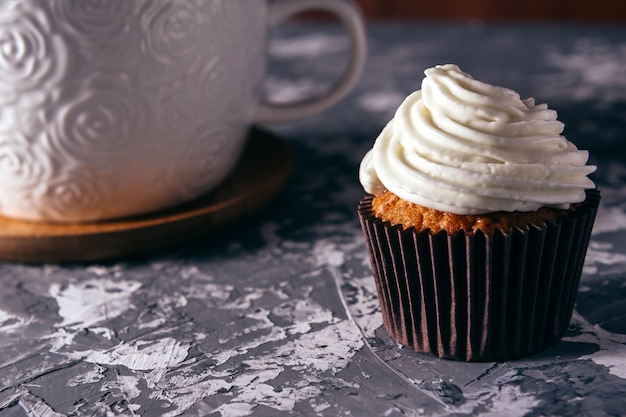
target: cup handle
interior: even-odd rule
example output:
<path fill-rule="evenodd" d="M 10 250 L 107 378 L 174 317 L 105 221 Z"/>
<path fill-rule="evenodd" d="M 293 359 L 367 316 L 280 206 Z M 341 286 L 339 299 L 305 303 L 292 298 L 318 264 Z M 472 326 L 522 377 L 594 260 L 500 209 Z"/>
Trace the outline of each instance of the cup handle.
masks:
<path fill-rule="evenodd" d="M 268 13 L 270 29 L 285 21 L 294 15 L 303 11 L 318 10 L 329 12 L 337 17 L 347 30 L 351 40 L 351 51 L 348 63 L 342 74 L 329 91 L 320 96 L 301 100 L 292 103 L 276 104 L 262 101 L 257 108 L 254 117 L 254 122 L 282 122 L 305 117 L 323 111 L 336 103 L 347 95 L 359 80 L 364 67 L 367 49 L 365 31 L 363 20 L 357 8 L 344 1 L 332 0 L 284 0 L 270 3 Z"/>

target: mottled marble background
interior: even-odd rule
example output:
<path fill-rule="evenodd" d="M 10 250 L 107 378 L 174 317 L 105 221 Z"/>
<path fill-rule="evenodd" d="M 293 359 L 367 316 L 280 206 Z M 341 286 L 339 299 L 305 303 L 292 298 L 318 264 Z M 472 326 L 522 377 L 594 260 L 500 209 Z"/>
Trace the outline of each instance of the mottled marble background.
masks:
<path fill-rule="evenodd" d="M 419 23 L 396 25 L 372 24 L 367 31 L 370 51 L 366 72 L 354 92 L 339 105 L 322 114 L 297 123 L 267 126 L 291 144 L 295 157 L 294 170 L 283 193 L 259 215 L 198 242 L 134 258 L 87 265 L 33 265 L 0 263 L 0 417 L 27 416 L 392 416 L 480 415 L 485 416 L 614 416 L 626 413 L 626 136 L 626 27 L 484 25 L 480 24 L 438 25 Z M 356 206 L 363 193 L 357 179 L 358 163 L 402 99 L 420 86 L 424 68 L 451 62 L 482 80 L 506 86 L 554 107 L 567 125 L 565 135 L 581 148 L 589 149 L 598 170 L 593 176 L 603 193 L 574 316 L 564 340 L 536 356 L 504 363 L 463 363 L 435 359 L 403 349 L 390 340 L 383 329 L 367 255 L 356 215 Z M 294 25 L 275 33 L 270 46 L 271 62 L 266 94 L 277 100 L 289 100 L 324 90 L 344 65 L 348 41 L 335 25 Z"/>

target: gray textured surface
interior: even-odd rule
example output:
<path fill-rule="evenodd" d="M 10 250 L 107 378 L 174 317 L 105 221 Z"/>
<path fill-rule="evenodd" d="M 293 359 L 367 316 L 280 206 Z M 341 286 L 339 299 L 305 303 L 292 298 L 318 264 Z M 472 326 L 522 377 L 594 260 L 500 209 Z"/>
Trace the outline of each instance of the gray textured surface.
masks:
<path fill-rule="evenodd" d="M 369 26 L 370 56 L 364 78 L 349 98 L 331 110 L 302 122 L 268 127 L 288 140 L 295 152 L 294 170 L 285 191 L 264 211 L 236 228 L 181 247 L 130 259 L 91 265 L 27 265 L 0 263 L 0 416 L 140 415 L 145 416 L 340 416 L 482 415 L 486 416 L 621 415 L 626 411 L 626 242 L 626 152 L 623 145 L 626 110 L 626 27 L 446 25 L 407 24 Z M 355 207 L 363 193 L 357 181 L 357 164 L 404 96 L 419 87 L 424 68 L 451 61 L 480 79 L 510 87 L 558 110 L 570 140 L 591 151 L 592 161 L 600 167 L 594 177 L 602 190 L 603 198 L 584 271 L 575 314 L 564 340 L 534 357 L 503 363 L 470 364 L 435 359 L 400 348 L 385 335 Z M 292 26 L 274 35 L 268 94 L 280 101 L 322 90 L 343 62 L 346 40 L 335 26 Z"/>

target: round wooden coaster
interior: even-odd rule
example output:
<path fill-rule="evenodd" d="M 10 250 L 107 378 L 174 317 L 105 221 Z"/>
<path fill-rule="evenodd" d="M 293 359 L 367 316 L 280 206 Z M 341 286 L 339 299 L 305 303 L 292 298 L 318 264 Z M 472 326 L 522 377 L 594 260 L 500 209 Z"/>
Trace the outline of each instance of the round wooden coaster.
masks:
<path fill-rule="evenodd" d="M 216 189 L 198 199 L 175 208 L 136 217 L 111 221 L 75 224 L 62 224 L 27 222 L 0 217 L 0 259 L 10 261 L 44 263 L 91 261 L 114 258 L 165 247 L 207 234 L 227 224 L 256 212 L 273 198 L 283 187 L 291 171 L 292 155 L 290 148 L 280 137 L 254 127 L 250 132 L 247 144 L 240 161 L 229 178 Z"/>

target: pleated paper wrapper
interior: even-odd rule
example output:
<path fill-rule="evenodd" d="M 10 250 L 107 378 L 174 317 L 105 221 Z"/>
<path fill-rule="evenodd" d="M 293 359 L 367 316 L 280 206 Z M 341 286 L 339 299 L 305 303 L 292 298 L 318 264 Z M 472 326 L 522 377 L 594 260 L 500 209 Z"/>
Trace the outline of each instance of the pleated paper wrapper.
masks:
<path fill-rule="evenodd" d="M 505 232 L 499 231 L 489 235 L 479 232 L 469 236 L 462 231 L 451 236 L 444 232 L 433 234 L 428 230 L 417 232 L 381 221 L 371 211 L 372 195 L 361 199 L 358 210 L 369 253 L 385 327 L 392 338 L 415 351 L 445 358 L 466 361 L 503 361 L 534 354 L 559 341 L 566 330 L 571 318 L 587 249 L 600 198 L 599 190 L 588 190 L 586 200 L 553 223 Z"/>

